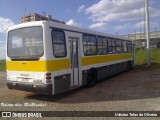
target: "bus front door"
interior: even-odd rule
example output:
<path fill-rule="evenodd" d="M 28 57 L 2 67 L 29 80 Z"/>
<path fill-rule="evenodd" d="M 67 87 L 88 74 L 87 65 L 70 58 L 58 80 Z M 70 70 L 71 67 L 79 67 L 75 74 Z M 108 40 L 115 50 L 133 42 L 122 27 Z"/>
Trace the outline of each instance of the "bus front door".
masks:
<path fill-rule="evenodd" d="M 71 88 L 74 88 L 79 86 L 79 57 L 78 52 L 79 46 L 78 41 L 79 43 L 78 38 L 69 38 L 70 44 L 70 53 L 71 67 Z"/>

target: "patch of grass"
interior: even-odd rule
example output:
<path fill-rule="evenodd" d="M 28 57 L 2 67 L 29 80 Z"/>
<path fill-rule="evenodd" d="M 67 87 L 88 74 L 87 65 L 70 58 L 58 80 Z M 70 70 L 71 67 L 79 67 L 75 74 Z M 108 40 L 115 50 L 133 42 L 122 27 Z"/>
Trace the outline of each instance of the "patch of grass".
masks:
<path fill-rule="evenodd" d="M 0 71 L 5 71 L 6 69 L 6 61 L 4 60 L 0 60 Z"/>
<path fill-rule="evenodd" d="M 136 68 L 146 68 L 147 64 L 147 49 L 140 49 L 142 50 L 137 50 L 136 53 Z M 160 68 L 160 49 L 156 48 L 152 48 L 151 50 L 150 48 L 151 60 L 151 66 L 148 68 L 152 69 L 156 68 Z"/>

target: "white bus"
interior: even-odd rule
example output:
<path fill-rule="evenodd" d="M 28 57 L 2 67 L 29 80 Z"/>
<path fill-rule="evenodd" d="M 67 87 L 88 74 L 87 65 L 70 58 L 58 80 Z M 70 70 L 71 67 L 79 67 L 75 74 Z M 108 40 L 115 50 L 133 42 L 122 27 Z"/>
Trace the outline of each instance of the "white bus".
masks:
<path fill-rule="evenodd" d="M 103 33 L 84 29 L 76 27 L 50 21 L 37 21 L 33 22 L 23 23 L 12 27 L 8 29 L 7 36 L 7 50 L 6 54 L 7 74 L 7 81 L 6 83 L 9 89 L 13 89 L 32 92 L 44 94 L 49 94 L 53 95 L 71 90 L 79 87 L 84 85 L 91 86 L 95 85 L 98 80 L 102 79 L 115 74 L 123 71 L 128 70 L 134 66 L 134 43 L 132 40 L 118 36 Z"/>

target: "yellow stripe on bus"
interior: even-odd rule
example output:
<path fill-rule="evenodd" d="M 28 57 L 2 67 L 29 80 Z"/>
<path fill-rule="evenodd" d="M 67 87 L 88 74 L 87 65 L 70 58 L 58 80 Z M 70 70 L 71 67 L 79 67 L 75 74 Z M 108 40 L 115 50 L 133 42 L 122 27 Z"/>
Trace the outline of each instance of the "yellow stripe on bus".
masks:
<path fill-rule="evenodd" d="M 46 71 L 56 71 L 60 70 L 69 69 L 70 67 L 70 59 L 63 59 L 59 60 L 53 60 L 47 61 L 49 60 L 46 61 L 47 65 Z"/>
<path fill-rule="evenodd" d="M 112 62 L 113 60 L 113 62 L 119 60 L 128 59 L 133 58 L 131 53 L 127 53 L 129 54 L 117 54 L 102 56 L 94 56 L 86 57 L 82 58 L 82 66 L 85 66 L 95 64 L 108 62 Z"/>
<path fill-rule="evenodd" d="M 55 71 L 69 69 L 70 67 L 70 59 L 62 59 L 58 60 L 50 60 L 34 61 L 9 61 L 5 62 L 7 63 L 7 70 L 20 71 L 25 71 L 40 72 L 53 71 L 53 72 Z M 82 66 L 85 66 L 95 64 L 115 61 L 119 60 L 128 59 L 132 58 L 132 54 L 130 53 L 128 54 L 118 54 L 102 56 L 90 56 L 82 58 Z"/>
<path fill-rule="evenodd" d="M 70 68 L 70 59 L 63 59 L 59 60 L 52 60 L 36 61 L 7 61 L 7 70 L 22 71 L 28 71 L 39 72 L 54 71 L 62 70 Z"/>

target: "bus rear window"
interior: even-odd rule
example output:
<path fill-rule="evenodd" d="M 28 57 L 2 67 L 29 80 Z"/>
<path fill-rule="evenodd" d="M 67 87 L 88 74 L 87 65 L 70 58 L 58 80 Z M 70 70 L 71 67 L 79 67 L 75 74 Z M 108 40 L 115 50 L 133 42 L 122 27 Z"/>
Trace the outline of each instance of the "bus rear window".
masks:
<path fill-rule="evenodd" d="M 10 31 L 9 30 L 8 37 L 8 49 L 7 47 L 8 52 L 8 56 L 13 59 L 29 59 L 38 58 L 43 55 L 44 50 L 43 47 L 43 32 L 42 27 L 36 26 L 34 27 L 30 27 L 22 28 Z"/>

